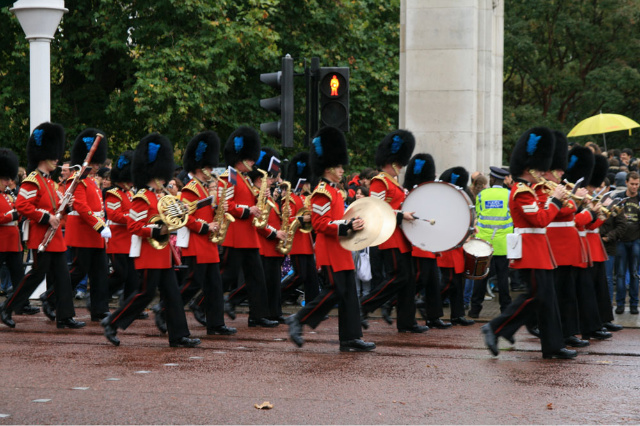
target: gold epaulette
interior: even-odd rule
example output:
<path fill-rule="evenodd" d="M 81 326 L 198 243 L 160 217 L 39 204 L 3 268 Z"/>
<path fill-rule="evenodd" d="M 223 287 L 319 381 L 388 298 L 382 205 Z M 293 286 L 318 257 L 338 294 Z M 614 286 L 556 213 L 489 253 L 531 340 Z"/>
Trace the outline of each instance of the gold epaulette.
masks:
<path fill-rule="evenodd" d="M 383 173 L 380 173 L 371 179 L 372 181 L 375 180 L 379 180 L 383 182 L 387 190 L 388 189 L 389 189 L 388 183 Z"/>
<path fill-rule="evenodd" d="M 312 198 L 314 195 L 319 194 L 324 195 L 330 199 L 331 200 L 333 199 L 332 195 L 326 188 L 326 183 L 324 182 L 320 182 L 313 192 L 309 198 Z"/>
<path fill-rule="evenodd" d="M 225 172 L 224 172 L 218 177 L 223 178 L 228 178 L 229 176 L 229 170 L 227 169 L 226 168 Z"/>
<path fill-rule="evenodd" d="M 29 182 L 34 183 L 40 190 L 40 184 L 37 178 L 37 171 L 33 171 L 22 181 L 25 182 Z"/>
<path fill-rule="evenodd" d="M 196 181 L 194 180 L 190 180 L 186 186 L 184 186 L 183 190 L 190 190 L 197 195 L 199 195 L 198 189 L 198 185 Z"/>
<path fill-rule="evenodd" d="M 136 198 L 140 198 L 144 200 L 146 203 L 150 205 L 150 202 L 146 193 L 147 193 L 147 189 L 141 189 L 135 194 L 132 200 L 132 201 L 136 199 Z"/>
<path fill-rule="evenodd" d="M 528 192 L 534 195 L 535 195 L 535 191 L 529 186 L 521 182 L 518 182 L 517 185 L 514 195 L 515 196 L 519 193 L 524 192 Z"/>
<path fill-rule="evenodd" d="M 112 195 L 116 197 L 120 200 L 122 201 L 122 197 L 117 188 L 113 188 L 109 190 L 108 189 L 107 193 Z"/>

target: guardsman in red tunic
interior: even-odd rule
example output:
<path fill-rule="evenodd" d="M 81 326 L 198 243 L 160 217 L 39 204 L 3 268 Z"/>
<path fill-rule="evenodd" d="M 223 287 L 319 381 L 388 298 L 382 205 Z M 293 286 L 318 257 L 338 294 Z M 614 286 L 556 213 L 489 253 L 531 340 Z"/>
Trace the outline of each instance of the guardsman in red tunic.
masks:
<path fill-rule="evenodd" d="M 229 181 L 229 175 L 226 171 L 221 177 L 228 183 L 227 192 L 228 212 L 236 219 L 230 225 L 224 242 L 226 262 L 222 274 L 225 287 L 232 288 L 230 284 L 234 285 L 238 282 L 239 269 L 243 271 L 250 309 L 248 323 L 249 327 L 276 327 L 280 323 L 268 319 L 266 282 L 259 251 L 260 245 L 256 228 L 253 224 L 253 219 L 262 213 L 260 209 L 256 204 L 256 197 L 261 192 L 255 193 L 250 179 L 247 175 L 253 168 L 260 155 L 260 138 L 257 132 L 249 127 L 244 126 L 235 130 L 229 137 L 225 145 L 224 152 L 225 161 L 237 171 L 237 180 L 235 184 Z M 231 318 L 235 318 L 234 306 L 238 304 L 244 299 L 243 291 L 240 286 L 237 290 L 231 292 L 228 299 L 227 312 Z M 268 195 L 265 191 L 262 195 L 264 200 Z"/>
<path fill-rule="evenodd" d="M 463 276 L 464 266 L 464 252 L 461 246 L 441 253 L 437 260 L 438 266 L 440 267 L 442 280 L 441 289 L 441 300 L 447 297 L 450 299 L 451 323 L 466 326 L 472 325 L 476 322 L 465 317 L 464 300 L 464 292 L 465 280 Z M 468 172 L 462 167 L 454 167 L 443 172 L 440 177 L 440 180 L 450 183 L 459 187 L 466 191 L 469 178 Z"/>
<path fill-rule="evenodd" d="M 380 199 L 388 203 L 395 212 L 398 225 L 389 239 L 382 243 L 379 247 L 387 274 L 387 279 L 374 288 L 361 302 L 361 306 L 363 317 L 363 327 L 368 328 L 366 316 L 393 298 L 397 296 L 397 328 L 399 332 L 423 333 L 428 330 L 427 326 L 418 325 L 415 318 L 415 281 L 413 277 L 411 263 L 411 245 L 399 227 L 403 220 L 413 220 L 412 212 L 404 212 L 400 210 L 402 204 L 406 197 L 404 189 L 397 180 L 401 168 L 408 164 L 415 146 L 415 140 L 411 132 L 404 130 L 396 130 L 386 135 L 377 147 L 375 162 L 382 172 L 371 180 L 370 196 Z"/>
<path fill-rule="evenodd" d="M 134 258 L 129 256 L 131 241 L 131 234 L 127 228 L 132 196 L 133 179 L 131 169 L 133 158 L 133 151 L 124 151 L 115 162 L 111 171 L 111 177 L 114 187 L 106 192 L 105 201 L 107 224 L 111 230 L 112 236 L 107 242 L 106 252 L 110 259 L 113 271 L 108 278 L 108 294 L 111 295 L 123 287 L 122 302 L 139 289 L 139 282 L 138 274 L 135 269 Z"/>
<path fill-rule="evenodd" d="M 126 329 L 143 311 L 155 296 L 158 287 L 165 306 L 169 343 L 171 347 L 194 347 L 200 344 L 200 339 L 191 339 L 175 274 L 173 270 L 171 249 L 168 244 L 168 229 L 159 216 L 158 202 L 164 196 L 163 187 L 172 177 L 174 167 L 172 146 L 168 139 L 155 132 L 144 137 L 135 149 L 132 165 L 133 180 L 138 191 L 132 200 L 127 229 L 133 234 L 131 245 L 131 256 L 135 258 L 135 266 L 140 274 L 140 289 L 123 302 L 122 306 L 101 322 L 104 329 L 104 334 L 108 341 L 117 346 L 121 343 L 116 335 L 118 329 Z"/>
<path fill-rule="evenodd" d="M 73 203 L 67 217 L 65 228 L 65 243 L 72 248 L 72 263 L 70 269 L 71 284 L 73 289 L 87 274 L 89 278 L 90 300 L 90 313 L 92 321 L 100 321 L 109 315 L 109 296 L 107 287 L 108 263 L 105 246 L 105 239 L 111 238 L 111 230 L 106 224 L 102 196 L 102 192 L 95 179 L 96 172 L 106 160 L 108 148 L 106 136 L 101 142 L 90 161 L 91 173 L 77 185 L 73 194 Z M 100 130 L 89 128 L 81 132 L 75 140 L 71 152 L 71 164 L 82 165 L 95 140 L 98 133 L 103 134 Z M 46 297 L 50 302 L 55 295 L 53 289 L 48 289 Z M 67 179 L 66 187 L 69 188 L 78 170 Z"/>
<path fill-rule="evenodd" d="M 416 284 L 416 292 L 422 296 L 416 304 L 419 311 L 430 328 L 445 329 L 451 327 L 451 323 L 442 321 L 443 311 L 440 290 L 440 282 L 438 266 L 435 253 L 423 250 L 412 245 L 412 253 Z M 416 186 L 426 182 L 434 181 L 436 176 L 434 160 L 430 154 L 420 153 L 413 156 L 407 166 L 403 186 L 409 191 L 413 190 Z"/>
<path fill-rule="evenodd" d="M 605 264 L 608 258 L 600 233 L 600 226 L 606 221 L 607 217 L 599 208 L 598 212 L 599 214 L 597 220 L 586 226 L 587 238 L 591 252 L 593 266 L 589 268 L 586 274 L 594 281 L 594 285 L 600 318 L 603 323 L 604 330 L 613 331 L 619 331 L 623 328 L 621 325 L 613 323 L 614 318 L 611 298 L 608 289 Z M 606 157 L 600 155 L 596 155 L 594 169 L 591 179 L 587 186 L 587 190 L 593 195 L 601 190 L 603 186 L 609 165 Z"/>
<path fill-rule="evenodd" d="M 304 323 L 315 329 L 337 303 L 339 311 L 339 329 L 340 351 L 370 351 L 376 348 L 374 343 L 362 341 L 359 304 L 356 287 L 354 262 L 351 253 L 340 245 L 339 236 L 364 229 L 364 220 L 357 218 L 352 221 L 343 220 L 345 206 L 343 197 L 337 187 L 344 174 L 343 165 L 349 164 L 345 137 L 341 131 L 332 127 L 323 127 L 314 136 L 310 149 L 310 160 L 313 173 L 321 178 L 311 197 L 312 225 L 317 234 L 316 245 L 316 263 L 325 276 L 327 285 L 315 299 L 308 301 L 302 309 L 295 314 L 288 317 L 286 321 L 289 327 L 289 334 L 293 342 L 299 347 L 303 346 L 302 327 Z"/>
<path fill-rule="evenodd" d="M 538 315 L 541 345 L 544 358 L 570 359 L 577 356 L 577 351 L 566 349 L 564 342 L 557 299 L 554 286 L 553 270 L 556 266 L 546 233 L 546 227 L 560 211 L 566 192 L 562 185 L 558 185 L 547 199 L 546 187 L 537 183 L 540 174 L 550 169 L 556 141 L 551 130 L 543 127 L 528 129 L 518 140 L 512 154 L 510 165 L 510 171 L 517 183 L 512 186 L 509 205 L 514 227 L 514 235 L 507 240 L 508 252 L 512 268 L 525 270 L 523 276 L 527 277 L 527 292 L 516 299 L 499 315 L 481 328 L 487 346 L 493 355 L 498 356 L 497 337 L 501 336 L 511 342 L 515 341 L 513 335 L 521 326 L 529 323 Z"/>
<path fill-rule="evenodd" d="M 201 289 L 204 297 L 202 306 L 205 316 L 205 323 L 208 335 L 231 335 L 237 332 L 236 328 L 226 326 L 224 319 L 224 298 L 219 263 L 218 245 L 210 241 L 211 233 L 216 231 L 220 225 L 214 218 L 216 204 L 226 202 L 216 197 L 211 206 L 198 209 L 188 218 L 187 225 L 178 231 L 178 246 L 182 248 L 182 260 L 188 267 L 187 277 L 180 289 L 183 305 L 189 302 Z M 217 166 L 220 149 L 220 141 L 218 135 L 212 131 L 198 133 L 188 144 L 183 157 L 183 166 L 193 177 L 184 187 L 181 193 L 181 199 L 191 203 L 204 200 L 210 196 L 208 184 L 213 178 L 212 169 Z"/>
<path fill-rule="evenodd" d="M 58 227 L 51 241 L 42 253 L 38 253 L 38 248 L 43 241 L 46 231 L 52 226 L 57 227 L 60 221 L 56 216 L 59 200 L 55 182 L 49 176 L 55 170 L 64 153 L 65 136 L 63 127 L 58 124 L 45 122 L 35 128 L 27 143 L 28 170 L 33 170 L 22 183 L 15 205 L 17 212 L 28 219 L 26 230 L 28 238 L 27 248 L 32 250 L 34 262 L 32 268 L 17 286 L 14 282 L 14 293 L 9 296 L 0 310 L 2 321 L 12 328 L 16 326 L 11 317 L 11 313 L 24 304 L 47 275 L 53 283 L 53 287 L 56 293 L 56 314 L 49 319 L 56 319 L 58 328 L 82 328 L 86 324 L 72 319 L 75 314 L 72 290 L 66 258 L 66 248 L 61 228 Z"/>
<path fill-rule="evenodd" d="M 319 293 L 319 287 L 318 276 L 315 264 L 313 241 L 311 233 L 301 231 L 301 228 L 310 228 L 311 214 L 305 205 L 304 193 L 309 193 L 311 178 L 309 152 L 302 152 L 295 155 L 291 160 L 288 167 L 286 180 L 292 184 L 292 191 L 290 199 L 291 209 L 290 221 L 301 221 L 300 225 L 294 235 L 290 256 L 293 273 L 283 280 L 282 297 L 284 299 L 303 284 L 305 300 L 313 300 Z M 305 208 L 308 214 L 300 214 Z"/>

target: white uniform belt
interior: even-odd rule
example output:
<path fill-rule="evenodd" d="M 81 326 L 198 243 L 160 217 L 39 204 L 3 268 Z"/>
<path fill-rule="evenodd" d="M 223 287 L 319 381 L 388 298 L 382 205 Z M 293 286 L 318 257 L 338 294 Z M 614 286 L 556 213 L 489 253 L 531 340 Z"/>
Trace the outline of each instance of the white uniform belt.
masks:
<path fill-rule="evenodd" d="M 586 237 L 587 231 L 578 231 L 579 236 L 582 237 Z"/>
<path fill-rule="evenodd" d="M 565 222 L 553 222 L 549 223 L 548 227 L 575 227 L 575 222 L 573 221 L 567 221 Z"/>
<path fill-rule="evenodd" d="M 112 222 L 114 221 L 108 220 L 106 224 L 108 225 L 106 226 L 126 226 L 126 224 L 122 223 Z"/>
<path fill-rule="evenodd" d="M 601 232 L 599 230 L 599 228 L 595 228 L 597 229 L 590 230 L 586 230 L 587 233 L 597 233 Z"/>
<path fill-rule="evenodd" d="M 13 226 L 17 226 L 18 224 L 18 222 L 16 221 L 12 221 L 7 223 L 1 224 L 0 225 L 0 226 L 4 226 L 6 227 Z"/>
<path fill-rule="evenodd" d="M 514 233 L 521 234 L 546 234 L 546 228 L 514 228 Z"/>
<path fill-rule="evenodd" d="M 98 212 L 92 212 L 94 216 L 100 218 L 104 217 L 104 212 L 102 211 Z M 76 210 L 72 211 L 67 215 L 72 216 L 79 216 L 79 214 Z"/>

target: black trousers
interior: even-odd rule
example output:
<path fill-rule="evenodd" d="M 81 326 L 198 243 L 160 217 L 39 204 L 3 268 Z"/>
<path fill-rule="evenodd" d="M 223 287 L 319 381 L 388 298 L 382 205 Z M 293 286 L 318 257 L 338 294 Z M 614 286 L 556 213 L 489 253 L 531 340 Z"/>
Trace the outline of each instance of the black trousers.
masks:
<path fill-rule="evenodd" d="M 491 260 L 490 265 L 490 275 L 495 272 L 497 280 L 497 284 L 498 290 L 500 311 L 503 312 L 512 301 L 509 290 L 509 261 L 506 256 L 498 256 L 494 255 Z M 474 281 L 473 290 L 470 307 L 470 312 L 479 313 L 482 309 L 482 303 L 483 303 L 489 276 L 484 279 Z"/>
<path fill-rule="evenodd" d="M 450 305 L 451 319 L 465 316 L 464 303 L 464 288 L 465 282 L 462 274 L 456 274 L 454 268 L 440 267 L 441 275 L 441 299 L 445 299 L 448 297 L 450 301 Z"/>
<path fill-rule="evenodd" d="M 612 322 L 614 319 L 612 304 L 609 293 L 607 280 L 605 262 L 594 262 L 591 271 L 592 276 L 595 283 L 595 290 L 600 318 L 603 323 Z"/>
<path fill-rule="evenodd" d="M 428 320 L 433 320 L 441 318 L 444 315 L 442 307 L 442 301 L 440 291 L 440 273 L 436 259 L 415 257 L 414 260 L 416 275 L 416 292 L 420 293 L 424 291 L 424 302 Z"/>
<path fill-rule="evenodd" d="M 23 252 L 0 252 L 0 265 L 6 264 L 11 280 L 12 285 L 15 290 L 15 285 L 20 283 L 24 277 Z M 22 306 L 13 305 L 13 310 L 19 310 L 25 305 L 27 305 L 31 302 L 27 299 Z"/>
<path fill-rule="evenodd" d="M 132 258 L 127 254 L 112 254 L 109 254 L 113 271 L 107 278 L 108 295 L 110 296 L 117 292 L 121 288 L 123 288 L 123 294 L 122 301 L 126 300 L 129 296 L 138 290 L 139 284 L 139 277 L 138 272 L 135 268 L 134 258 Z"/>
<path fill-rule="evenodd" d="M 371 288 L 375 288 L 381 285 L 387 278 L 388 270 L 386 270 L 385 263 L 382 256 L 382 252 L 377 245 L 369 248 L 370 261 L 371 267 L 372 277 L 370 285 L 371 285 Z"/>
<path fill-rule="evenodd" d="M 595 278 L 593 274 L 593 267 L 587 268 L 579 268 L 578 273 L 578 282 L 576 290 L 577 295 L 580 330 L 582 334 L 588 334 L 602 329 L 603 323 L 600 317 L 598 303 L 596 299 Z"/>
<path fill-rule="evenodd" d="M 579 268 L 572 266 L 558 266 L 554 271 L 554 281 L 562 325 L 563 335 L 565 338 L 579 334 L 580 330 L 576 284 Z"/>
<path fill-rule="evenodd" d="M 186 256 L 182 258 L 184 264 L 188 266 L 188 273 L 184 282 L 180 289 L 181 297 L 183 306 L 193 299 L 200 290 L 202 290 L 203 298 L 203 307 L 206 317 L 207 328 L 211 329 L 225 325 L 224 318 L 224 298 L 222 284 L 222 280 L 218 263 L 198 263 L 196 256 Z"/>
<path fill-rule="evenodd" d="M 98 315 L 109 311 L 109 297 L 107 285 L 108 265 L 106 250 L 102 248 L 72 247 L 72 254 L 73 258 L 71 267 L 69 271 L 72 289 L 88 274 L 89 279 L 90 301 L 90 312 L 94 315 Z M 46 296 L 48 300 L 53 300 L 56 296 L 55 288 L 49 288 Z"/>
<path fill-rule="evenodd" d="M 262 262 L 265 278 L 267 294 L 267 310 L 269 319 L 276 319 L 282 316 L 281 276 L 281 272 L 283 257 L 270 257 L 262 256 Z"/>
<path fill-rule="evenodd" d="M 227 247 L 229 262 L 223 274 L 223 281 L 228 280 L 229 283 L 235 283 L 241 268 L 245 279 L 245 283 L 229 293 L 228 302 L 233 305 L 238 305 L 248 297 L 250 309 L 249 316 L 252 319 L 264 318 L 268 315 L 267 304 L 267 293 L 264 273 L 261 259 L 258 248 L 233 248 Z"/>
<path fill-rule="evenodd" d="M 415 317 L 416 308 L 415 304 L 416 286 L 414 276 L 412 271 L 411 252 L 402 253 L 396 248 L 388 249 L 380 250 L 384 263 L 385 270 L 388 271 L 388 279 L 373 289 L 365 298 L 361 304 L 363 313 L 367 313 L 372 312 L 397 295 L 397 329 L 408 329 L 417 324 Z"/>
<path fill-rule="evenodd" d="M 302 309 L 295 314 L 301 324 L 306 324 L 315 329 L 324 319 L 329 312 L 338 304 L 339 322 L 339 340 L 343 341 L 361 338 L 363 334 L 360 321 L 360 309 L 355 281 L 355 274 L 354 270 L 350 270 L 335 272 L 329 267 L 325 266 L 321 268 L 327 285 L 314 300 L 308 301 Z"/>
<path fill-rule="evenodd" d="M 142 269 L 140 273 L 140 289 L 124 301 L 122 306 L 109 316 L 109 323 L 116 328 L 127 329 L 149 304 L 156 295 L 156 289 L 160 290 L 160 295 L 164 302 L 166 313 L 166 320 L 169 342 L 175 342 L 182 338 L 190 335 L 187 324 L 184 308 L 173 269 Z"/>
<path fill-rule="evenodd" d="M 554 285 L 554 276 L 552 270 L 532 269 L 523 269 L 522 277 L 527 286 L 527 291 L 511 303 L 504 312 L 489 322 L 492 329 L 496 335 L 510 339 L 522 325 L 529 324 L 538 320 L 542 350 L 543 354 L 550 354 L 565 347 L 559 310 Z"/>
<path fill-rule="evenodd" d="M 314 255 L 291 255 L 290 257 L 292 266 L 294 271 L 293 276 L 287 280 L 285 285 L 282 288 L 282 298 L 284 299 L 296 289 L 303 285 L 305 301 L 313 300 L 318 295 L 320 291 Z"/>
<path fill-rule="evenodd" d="M 75 313 L 73 302 L 73 295 L 66 258 L 66 252 L 48 252 L 38 253 L 37 250 L 33 250 L 33 262 L 32 269 L 23 277 L 18 286 L 14 285 L 14 293 L 7 298 L 5 308 L 10 312 L 23 306 L 38 286 L 46 277 L 57 297 L 48 300 L 56 309 L 56 316 L 58 320 L 65 320 L 73 317 Z"/>

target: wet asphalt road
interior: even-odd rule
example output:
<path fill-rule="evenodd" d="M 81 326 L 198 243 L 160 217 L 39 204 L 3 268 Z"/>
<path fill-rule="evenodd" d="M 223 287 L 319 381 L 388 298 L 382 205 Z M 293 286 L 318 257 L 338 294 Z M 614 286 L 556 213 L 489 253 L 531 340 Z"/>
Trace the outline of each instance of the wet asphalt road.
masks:
<path fill-rule="evenodd" d="M 0 409 L 0 424 L 405 424 L 488 423 L 515 424 L 640 423 L 640 329 L 624 329 L 608 341 L 591 343 L 574 361 L 542 360 L 537 340 L 521 329 L 514 347 L 502 340 L 500 357 L 493 358 L 483 345 L 478 324 L 468 327 L 457 326 L 447 330 L 431 330 L 424 335 L 400 334 L 381 320 L 373 320 L 364 338 L 379 345 L 374 353 L 339 353 L 337 337 L 337 317 L 323 322 L 314 333 L 305 327 L 306 344 L 300 350 L 287 340 L 286 325 L 273 329 L 247 328 L 246 314 L 226 323 L 239 329 L 236 337 L 208 336 L 188 313 L 191 335 L 204 339 L 201 347 L 193 349 L 169 348 L 167 338 L 160 335 L 151 319 L 136 321 L 128 330 L 119 332 L 122 345 L 116 348 L 107 342 L 98 323 L 91 323 L 83 330 L 59 330 L 41 314 L 30 317 L 14 316 L 18 328 L 11 330 L 0 324 L 2 386 Z M 253 405 L 268 401 L 274 406 L 269 410 L 258 410 Z M 78 309 L 78 319 L 89 321 L 86 310 Z"/>

